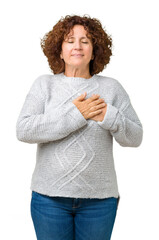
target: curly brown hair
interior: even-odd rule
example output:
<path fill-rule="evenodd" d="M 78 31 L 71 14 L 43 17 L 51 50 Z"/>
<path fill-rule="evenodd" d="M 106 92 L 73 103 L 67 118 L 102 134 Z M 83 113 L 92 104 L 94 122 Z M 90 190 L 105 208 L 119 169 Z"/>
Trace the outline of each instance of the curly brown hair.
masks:
<path fill-rule="evenodd" d="M 61 48 L 63 40 L 74 26 L 75 25 L 83 25 L 88 34 L 91 39 L 93 46 L 93 51 L 94 59 L 90 61 L 90 65 L 89 66 L 91 75 L 97 74 L 103 70 L 109 62 L 112 54 L 112 40 L 111 36 L 107 34 L 99 20 L 95 18 L 92 18 L 88 15 L 84 15 L 83 17 L 76 15 L 71 16 L 67 15 L 61 18 L 56 24 L 51 31 L 45 34 L 40 43 L 42 49 L 45 56 L 47 57 L 49 65 L 54 74 L 58 74 L 65 71 L 65 64 L 64 60 L 60 58 Z"/>

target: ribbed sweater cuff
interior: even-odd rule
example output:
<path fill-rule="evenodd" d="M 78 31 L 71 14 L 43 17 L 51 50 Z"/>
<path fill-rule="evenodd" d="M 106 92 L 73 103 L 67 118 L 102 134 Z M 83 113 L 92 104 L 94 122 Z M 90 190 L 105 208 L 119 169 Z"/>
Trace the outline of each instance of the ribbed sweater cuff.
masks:
<path fill-rule="evenodd" d="M 117 108 L 112 105 L 108 103 L 107 104 L 107 109 L 106 113 L 102 122 L 100 121 L 98 121 L 98 124 L 102 127 L 107 130 L 110 130 L 117 117 L 117 115 L 119 111 Z"/>
<path fill-rule="evenodd" d="M 78 128 L 82 127 L 87 124 L 87 121 L 76 106 L 71 102 L 67 104 L 67 113 L 70 117 L 70 122 L 75 125 L 73 126 L 78 129 Z"/>

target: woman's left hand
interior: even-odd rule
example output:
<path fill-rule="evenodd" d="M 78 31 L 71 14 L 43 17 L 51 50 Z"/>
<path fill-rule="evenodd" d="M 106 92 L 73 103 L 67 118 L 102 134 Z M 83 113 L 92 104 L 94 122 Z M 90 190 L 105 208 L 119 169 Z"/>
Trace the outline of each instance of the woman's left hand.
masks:
<path fill-rule="evenodd" d="M 89 118 L 90 119 L 97 121 L 103 121 L 104 118 L 107 110 L 107 103 L 106 106 L 100 109 L 103 111 L 99 114 L 93 117 Z"/>

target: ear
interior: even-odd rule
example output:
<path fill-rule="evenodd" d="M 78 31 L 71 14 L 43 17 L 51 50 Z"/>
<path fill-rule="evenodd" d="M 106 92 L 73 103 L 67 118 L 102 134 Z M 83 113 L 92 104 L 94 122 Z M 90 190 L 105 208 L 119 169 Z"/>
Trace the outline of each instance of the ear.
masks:
<path fill-rule="evenodd" d="M 61 52 L 60 57 L 62 60 L 63 58 L 62 53 Z"/>

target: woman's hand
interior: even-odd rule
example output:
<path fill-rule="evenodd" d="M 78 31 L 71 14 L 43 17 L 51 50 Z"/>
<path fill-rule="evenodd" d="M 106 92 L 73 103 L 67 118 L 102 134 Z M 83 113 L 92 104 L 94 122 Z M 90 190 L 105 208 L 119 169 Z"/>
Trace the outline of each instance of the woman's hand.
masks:
<path fill-rule="evenodd" d="M 81 95 L 72 101 L 74 103 L 81 113 L 85 118 L 86 119 L 91 119 L 97 121 L 102 121 L 104 118 L 106 112 L 107 106 L 107 105 L 104 101 L 104 99 L 99 99 L 100 96 L 98 94 L 94 94 L 89 98 L 85 100 L 86 95 L 86 91 L 85 93 Z"/>
<path fill-rule="evenodd" d="M 103 121 L 104 118 L 107 110 L 107 103 L 106 106 L 102 108 L 102 112 L 99 114 L 95 116 L 90 118 L 91 119 L 97 121 Z"/>

